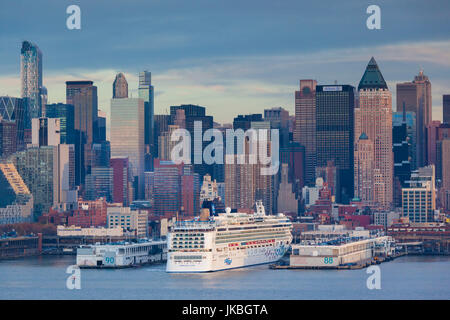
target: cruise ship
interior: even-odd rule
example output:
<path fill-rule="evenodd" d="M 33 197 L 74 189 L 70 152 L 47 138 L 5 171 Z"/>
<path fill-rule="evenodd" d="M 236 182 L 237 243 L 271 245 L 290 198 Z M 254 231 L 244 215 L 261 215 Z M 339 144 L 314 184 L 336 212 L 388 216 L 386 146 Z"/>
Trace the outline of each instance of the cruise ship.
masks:
<path fill-rule="evenodd" d="M 226 212 L 217 215 L 211 214 L 209 209 L 202 209 L 201 215 L 193 220 L 178 222 L 173 225 L 168 234 L 167 272 L 176 273 L 209 272 L 269 263 L 279 260 L 287 252 L 292 240 L 292 224 L 287 216 L 282 214 L 274 215 L 266 215 L 262 204 L 259 200 L 256 204 L 256 210 L 255 214 L 239 213 L 231 213 L 230 208 L 226 208 Z"/>
<path fill-rule="evenodd" d="M 77 249 L 76 264 L 81 268 L 119 268 L 135 266 L 155 262 L 165 261 L 167 257 L 167 250 L 166 241 L 141 240 L 133 243 L 126 242 L 90 245 L 84 245 L 78 248 Z"/>

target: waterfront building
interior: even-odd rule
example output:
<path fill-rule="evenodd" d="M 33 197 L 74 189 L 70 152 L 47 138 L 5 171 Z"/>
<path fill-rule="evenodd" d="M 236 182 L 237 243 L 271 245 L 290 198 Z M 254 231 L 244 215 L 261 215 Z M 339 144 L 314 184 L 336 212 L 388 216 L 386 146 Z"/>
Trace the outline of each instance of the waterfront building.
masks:
<path fill-rule="evenodd" d="M 279 143 L 280 149 L 288 147 L 289 141 L 289 112 L 280 106 L 276 108 L 266 109 L 264 111 L 264 121 L 269 121 L 270 123 L 271 129 L 275 129 L 279 131 Z"/>
<path fill-rule="evenodd" d="M 113 98 L 128 98 L 128 84 L 124 74 L 122 73 L 118 73 L 115 78 L 114 82 L 113 83 Z"/>
<path fill-rule="evenodd" d="M 314 185 L 315 179 L 316 155 L 317 155 L 316 148 L 316 92 L 317 80 L 300 80 L 300 90 L 295 92 L 295 125 L 293 135 L 293 141 L 296 142 L 305 147 L 305 184 L 310 185 Z"/>
<path fill-rule="evenodd" d="M 115 228 L 120 227 L 127 233 L 131 233 L 136 236 L 140 238 L 147 237 L 148 233 L 148 216 L 147 211 L 143 210 L 133 210 L 129 207 L 119 207 L 114 206 L 107 208 L 107 228 Z"/>
<path fill-rule="evenodd" d="M 425 166 L 427 163 L 427 152 L 426 129 L 432 120 L 432 110 L 431 83 L 426 75 L 425 76 L 422 69 L 412 82 L 398 83 L 397 86 L 397 109 L 405 103 L 406 111 L 410 111 L 415 112 L 417 119 L 417 125 L 416 138 L 417 146 L 416 150 L 417 154 L 416 159 L 416 168 Z"/>
<path fill-rule="evenodd" d="M 22 179 L 13 163 L 7 162 L 0 162 L 0 188 L 1 192 L 0 201 L 0 225 L 5 224 L 12 224 L 26 222 L 31 222 L 33 217 L 33 197 L 27 186 Z"/>
<path fill-rule="evenodd" d="M 360 137 L 363 131 L 374 144 L 374 183 L 373 190 L 374 194 L 373 199 L 376 204 L 383 208 L 389 208 L 393 202 L 393 172 L 394 165 L 392 147 L 392 99 L 391 94 L 383 77 L 373 56 L 368 64 L 363 76 L 358 86 L 359 96 L 359 107 L 355 113 L 355 137 Z"/>
<path fill-rule="evenodd" d="M 286 148 L 280 148 L 280 163 L 288 163 L 288 182 L 293 184 L 295 192 L 298 193 L 305 184 L 305 147 L 296 142 L 290 142 Z"/>
<path fill-rule="evenodd" d="M 144 153 L 145 149 L 144 144 L 145 139 L 144 124 L 145 124 L 144 117 L 145 113 L 143 100 L 139 98 L 121 98 L 121 99 L 111 99 L 111 157 L 128 158 L 133 178 L 133 184 L 135 199 L 141 199 L 143 196 L 143 191 L 144 183 L 143 178 L 144 174 Z"/>
<path fill-rule="evenodd" d="M 402 205 L 403 217 L 408 217 L 410 222 L 432 222 L 436 220 L 434 218 L 436 206 L 435 172 L 435 167 L 431 165 L 429 166 L 420 168 L 416 171 L 412 172 L 410 180 L 406 182 L 410 185 L 406 188 L 402 188 Z"/>
<path fill-rule="evenodd" d="M 353 197 L 354 191 L 354 182 L 353 178 L 354 174 L 353 162 L 354 152 L 354 115 L 355 87 L 347 85 L 338 85 L 328 86 L 316 85 L 316 92 L 316 167 L 326 167 L 329 160 L 333 161 L 338 173 L 337 185 L 335 191 L 337 203 L 349 203 Z"/>

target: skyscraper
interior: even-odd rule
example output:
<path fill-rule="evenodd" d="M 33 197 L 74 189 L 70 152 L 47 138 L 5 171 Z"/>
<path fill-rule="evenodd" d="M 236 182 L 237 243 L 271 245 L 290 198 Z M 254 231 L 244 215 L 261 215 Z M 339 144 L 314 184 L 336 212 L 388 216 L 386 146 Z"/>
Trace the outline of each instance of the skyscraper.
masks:
<path fill-rule="evenodd" d="M 171 121 L 170 120 L 170 115 L 166 115 L 163 114 L 159 115 L 155 115 L 154 118 L 154 144 L 155 158 L 159 157 L 158 150 L 159 150 L 158 141 L 159 137 L 163 132 L 167 132 L 168 131 L 168 127 Z M 146 167 L 146 171 L 151 169 Z"/>
<path fill-rule="evenodd" d="M 61 138 L 60 137 L 60 118 L 50 118 L 42 117 L 40 118 L 32 118 L 32 144 L 39 147 L 42 146 L 57 146 L 60 142 Z"/>
<path fill-rule="evenodd" d="M 374 145 L 372 141 L 368 139 L 367 134 L 362 133 L 355 143 L 354 158 L 354 196 L 361 201 L 364 205 L 369 206 L 373 205 L 374 171 Z"/>
<path fill-rule="evenodd" d="M 118 203 L 122 203 L 124 207 L 129 205 L 129 187 L 131 179 L 130 175 L 129 168 L 128 158 L 114 158 L 110 160 L 110 165 L 113 170 L 113 189 L 112 198 L 113 202 Z"/>
<path fill-rule="evenodd" d="M 314 185 L 315 181 L 316 153 L 316 92 L 317 80 L 300 80 L 300 90 L 295 92 L 295 124 L 293 136 L 294 141 L 305 147 L 305 184 Z"/>
<path fill-rule="evenodd" d="M 270 121 L 271 125 L 271 129 L 275 129 L 279 130 L 279 143 L 280 149 L 288 146 L 289 142 L 289 112 L 281 107 L 276 108 L 266 109 L 264 111 L 264 121 Z"/>
<path fill-rule="evenodd" d="M 435 170 L 435 166 L 432 165 L 420 168 L 412 173 L 410 180 L 408 182 L 409 186 L 402 189 L 402 202 L 403 216 L 408 217 L 410 222 L 420 223 L 433 222 L 434 220 L 434 212 L 436 208 Z"/>
<path fill-rule="evenodd" d="M 24 133 L 24 128 L 26 116 L 26 99 L 17 98 L 13 97 L 5 96 L 0 96 L 0 116 L 6 121 L 13 121 L 16 126 L 16 139 L 15 137 L 16 145 L 16 149 L 20 151 L 25 148 Z M 31 121 L 29 127 L 30 138 L 31 136 Z"/>
<path fill-rule="evenodd" d="M 359 95 L 359 107 L 355 121 L 355 136 L 360 137 L 363 131 L 374 144 L 374 202 L 380 206 L 386 208 L 390 207 L 393 201 L 393 169 L 394 165 L 393 161 L 392 142 L 392 99 L 391 94 L 383 77 L 373 56 L 368 64 L 358 87 Z"/>
<path fill-rule="evenodd" d="M 56 103 L 54 104 L 47 104 L 45 116 L 48 118 L 56 118 L 60 119 L 60 144 L 76 144 L 77 142 L 75 131 L 74 106 L 69 104 Z"/>
<path fill-rule="evenodd" d="M 450 94 L 447 94 L 443 95 L 443 123 L 445 123 L 450 124 Z"/>
<path fill-rule="evenodd" d="M 139 96 L 144 102 L 144 106 L 145 110 L 144 115 L 144 135 L 145 133 L 144 142 L 145 145 L 144 150 L 148 153 L 153 157 L 154 157 L 156 153 L 154 149 L 154 140 L 153 136 L 154 132 L 154 88 L 151 83 L 151 72 L 147 71 L 139 72 Z M 150 170 L 153 164 L 150 157 L 148 157 L 149 161 L 147 161 L 146 165 L 146 169 Z"/>
<path fill-rule="evenodd" d="M 74 128 L 76 131 L 75 135 L 76 157 L 76 181 L 77 185 L 83 184 L 87 169 L 88 157 L 89 156 L 92 143 L 96 142 L 98 138 L 98 106 L 97 87 L 93 85 L 93 81 L 66 81 L 66 103 L 74 106 Z"/>
<path fill-rule="evenodd" d="M 15 122 L 3 119 L 0 114 L 0 158 L 6 158 L 17 151 L 16 137 L 17 127 Z"/>
<path fill-rule="evenodd" d="M 407 186 L 405 181 L 409 180 L 411 174 L 410 151 L 410 143 L 408 133 L 408 128 L 406 118 L 406 112 L 403 106 L 403 120 L 401 123 L 393 122 L 393 143 L 394 165 L 394 203 L 396 207 L 400 207 L 402 202 L 401 197 L 401 189 Z"/>
<path fill-rule="evenodd" d="M 122 158 L 128 157 L 132 175 L 134 178 L 135 199 L 139 199 L 143 197 L 144 177 L 144 140 L 145 136 L 144 129 L 144 101 L 139 98 L 122 98 L 118 99 L 111 99 L 111 156 Z"/>
<path fill-rule="evenodd" d="M 31 119 L 39 117 L 42 115 L 41 95 L 42 85 L 42 54 L 37 45 L 28 41 L 23 41 L 21 51 L 21 94 L 22 98 L 28 98 L 27 103 L 27 115 L 25 125 L 26 130 L 31 130 Z"/>
<path fill-rule="evenodd" d="M 397 84 L 397 108 L 401 107 L 405 102 L 406 111 L 411 111 L 416 113 L 417 122 L 416 141 L 417 145 L 416 150 L 417 154 L 415 166 L 418 168 L 426 165 L 427 161 L 427 147 L 426 134 L 427 126 L 432 122 L 432 115 L 431 111 L 432 107 L 431 98 L 431 83 L 426 75 L 424 75 L 422 69 L 412 82 L 401 83 Z"/>
<path fill-rule="evenodd" d="M 171 122 L 173 123 L 177 114 L 177 110 L 184 110 L 186 129 L 190 134 L 191 138 L 191 164 L 194 164 L 194 171 L 199 174 L 201 179 L 207 173 L 211 175 L 213 179 L 216 178 L 214 174 L 214 164 L 210 165 L 206 164 L 202 161 L 202 164 L 195 164 L 195 157 L 199 158 L 203 156 L 203 151 L 209 143 L 208 141 L 203 141 L 203 136 L 206 130 L 213 128 L 213 116 L 206 116 L 206 108 L 198 105 L 181 105 L 179 106 L 171 106 L 170 108 Z M 196 123 L 201 125 L 201 136 L 198 134 L 194 134 L 194 131 Z M 196 150 L 195 145 L 202 146 L 201 150 Z"/>
<path fill-rule="evenodd" d="M 128 84 L 126 80 L 125 75 L 122 73 L 118 73 L 115 78 L 115 79 L 113 83 L 113 98 L 128 98 Z"/>
<path fill-rule="evenodd" d="M 33 197 L 28 188 L 17 171 L 15 165 L 9 162 L 0 162 L 0 188 L 1 192 L 0 201 L 0 224 L 12 224 L 26 222 L 32 222 L 33 204 Z"/>
<path fill-rule="evenodd" d="M 316 88 L 316 147 L 316 167 L 326 167 L 329 161 L 333 161 L 338 171 L 338 184 L 335 191 L 336 201 L 340 203 L 348 203 L 353 198 L 354 190 L 353 167 L 354 147 L 354 115 L 355 87 L 348 85 L 318 86 Z"/>

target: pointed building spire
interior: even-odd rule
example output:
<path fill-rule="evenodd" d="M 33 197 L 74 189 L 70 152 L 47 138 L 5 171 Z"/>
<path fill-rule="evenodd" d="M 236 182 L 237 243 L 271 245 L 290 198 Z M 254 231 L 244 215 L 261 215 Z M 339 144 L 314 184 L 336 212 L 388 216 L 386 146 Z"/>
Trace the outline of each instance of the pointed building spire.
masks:
<path fill-rule="evenodd" d="M 364 73 L 363 77 L 362 77 L 358 87 L 358 90 L 365 89 L 388 89 L 387 85 L 375 60 L 373 56 L 369 62 Z"/>

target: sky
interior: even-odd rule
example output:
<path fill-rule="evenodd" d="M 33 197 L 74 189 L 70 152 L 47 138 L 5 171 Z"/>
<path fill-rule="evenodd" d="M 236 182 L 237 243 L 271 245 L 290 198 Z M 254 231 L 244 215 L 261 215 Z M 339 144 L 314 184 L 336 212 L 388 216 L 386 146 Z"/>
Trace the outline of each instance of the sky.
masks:
<path fill-rule="evenodd" d="M 155 114 L 167 113 L 171 105 L 192 104 L 204 105 L 217 123 L 230 123 L 237 114 L 262 113 L 265 108 L 282 107 L 294 113 L 294 92 L 299 86 L 299 79 L 316 79 L 319 84 L 350 84 L 356 87 L 370 58 L 374 56 L 393 95 L 393 109 L 396 110 L 395 83 L 411 81 L 421 68 L 432 82 L 433 106 L 433 120 L 442 120 L 442 95 L 450 91 L 450 1 L 446 0 L 382 0 L 314 1 L 290 0 L 122 0 L 42 0 L 36 1 L 0 0 L 0 95 L 20 96 L 20 50 L 22 41 L 27 40 L 36 43 L 43 53 L 44 85 L 48 88 L 49 103 L 65 102 L 65 80 L 93 80 L 98 88 L 99 108 L 109 115 L 112 86 L 116 73 L 123 72 L 128 80 L 130 96 L 137 97 L 138 71 L 152 71 L 152 83 L 155 88 Z M 74 3 L 81 8 L 81 30 L 69 30 L 66 26 L 66 8 Z M 377 4 L 381 10 L 381 30 L 369 30 L 366 26 L 367 6 Z"/>

